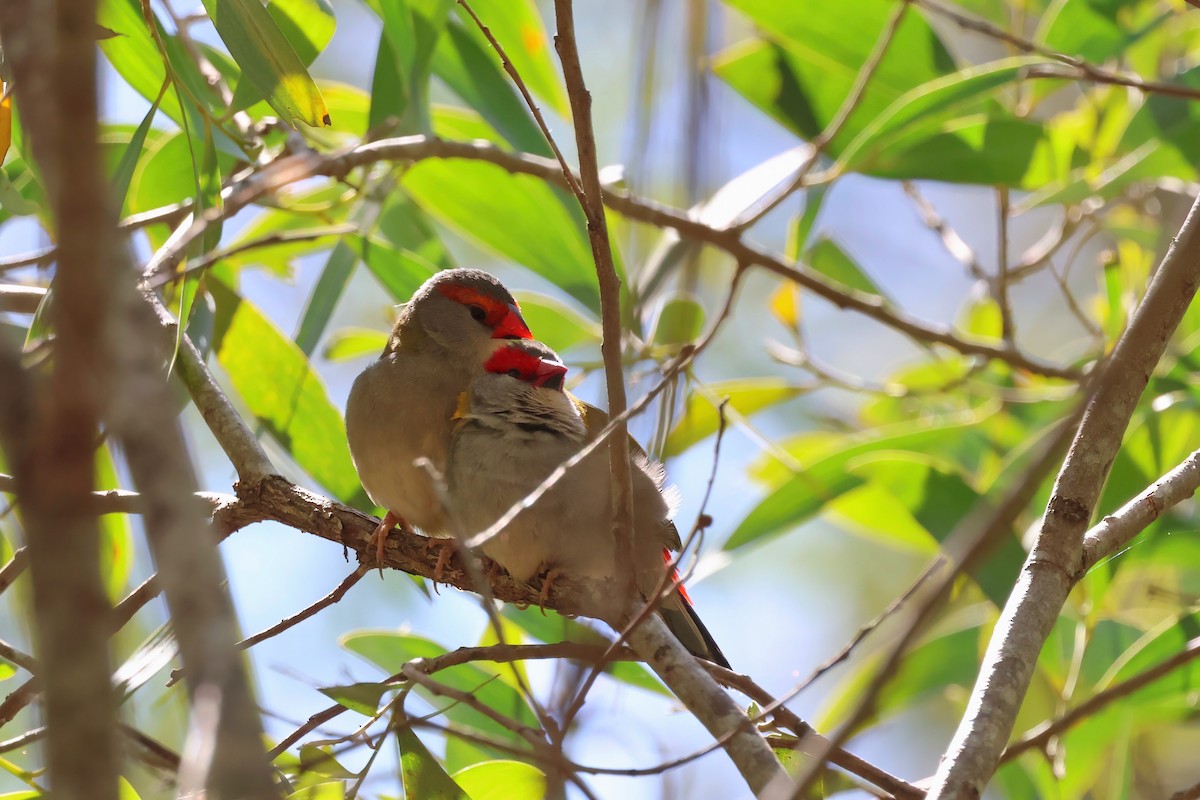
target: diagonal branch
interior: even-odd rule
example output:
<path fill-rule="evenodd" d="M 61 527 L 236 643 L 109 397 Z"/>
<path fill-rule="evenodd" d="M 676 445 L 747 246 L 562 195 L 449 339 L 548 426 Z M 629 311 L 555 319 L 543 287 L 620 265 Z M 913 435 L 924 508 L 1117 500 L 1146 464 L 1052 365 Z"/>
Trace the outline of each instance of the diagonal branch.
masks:
<path fill-rule="evenodd" d="M 1084 533 L 1137 402 L 1200 283 L 1200 201 L 1199 197 L 1158 269 L 1131 322 L 1095 380 L 1095 389 L 1058 477 L 1027 562 L 995 628 L 965 715 L 935 776 L 930 798 L 980 796 L 996 768 L 1043 646 L 1077 577 L 1084 553 Z"/>

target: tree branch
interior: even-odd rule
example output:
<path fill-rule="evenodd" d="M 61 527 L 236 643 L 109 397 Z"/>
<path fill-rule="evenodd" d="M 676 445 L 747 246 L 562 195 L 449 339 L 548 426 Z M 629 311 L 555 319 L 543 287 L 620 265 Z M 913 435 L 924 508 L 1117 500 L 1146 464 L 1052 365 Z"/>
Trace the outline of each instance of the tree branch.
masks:
<path fill-rule="evenodd" d="M 1134 409 L 1171 336 L 1195 294 L 1200 276 L 1200 202 L 1198 198 L 1153 279 L 1131 322 L 1096 379 L 1095 390 L 1057 480 L 1027 562 L 994 631 L 965 715 L 935 776 L 930 798 L 980 796 L 999 762 L 1044 643 L 1079 573 L 1083 557 L 1083 535 Z"/>
<path fill-rule="evenodd" d="M 880 297 L 848 289 L 801 264 L 792 264 L 749 242 L 739 230 L 714 228 L 699 221 L 690 214 L 623 191 L 604 189 L 602 194 L 607 207 L 627 217 L 656 227 L 676 230 L 681 236 L 726 252 L 741 264 L 759 267 L 795 282 L 838 308 L 855 311 L 922 343 L 943 345 L 961 353 L 999 360 L 1026 371 L 1043 376 L 1077 380 L 1084 374 L 1079 369 L 1048 364 L 1029 357 L 1017 350 L 957 336 L 947 328 L 926 323 L 893 306 Z M 491 144 L 449 141 L 419 135 L 371 142 L 344 153 L 327 156 L 324 164 L 316 168 L 316 174 L 339 176 L 354 168 L 384 160 L 416 161 L 432 158 L 458 158 L 486 161 L 512 173 L 530 175 L 552 183 L 566 186 L 557 162 L 536 156 L 505 151 Z"/>
<path fill-rule="evenodd" d="M 18 504 L 26 532 L 33 600 L 34 637 L 42 669 L 17 692 L 43 686 L 47 741 L 45 750 L 51 788 L 57 797 L 116 799 L 120 762 L 116 736 L 116 698 L 110 679 L 107 642 L 112 612 L 100 574 L 98 520 L 87 504 L 94 485 L 94 451 L 100 416 L 113 384 L 104 369 L 104 343 L 98 333 L 107 322 L 112 289 L 104 262 L 98 267 L 94 245 L 107 234 L 108 187 L 103 180 L 98 148 L 94 1 L 41 5 L 26 0 L 8 0 L 0 6 L 0 33 L 13 74 L 23 125 L 45 184 L 60 246 L 52 320 L 56 334 L 55 354 L 48 381 L 32 372 L 21 373 L 16 354 L 3 353 L 4 393 L 10 395 L 0 425 L 0 438 L 16 475 Z"/>

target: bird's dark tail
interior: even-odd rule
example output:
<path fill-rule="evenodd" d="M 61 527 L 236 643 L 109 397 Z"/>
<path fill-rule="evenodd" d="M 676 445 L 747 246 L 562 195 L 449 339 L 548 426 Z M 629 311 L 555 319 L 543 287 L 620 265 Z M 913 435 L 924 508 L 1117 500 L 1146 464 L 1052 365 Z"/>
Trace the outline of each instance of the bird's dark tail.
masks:
<path fill-rule="evenodd" d="M 731 668 L 728 661 L 715 641 L 696 613 L 689 600 L 678 590 L 663 600 L 658 612 L 668 628 L 690 653 L 726 668 Z"/>

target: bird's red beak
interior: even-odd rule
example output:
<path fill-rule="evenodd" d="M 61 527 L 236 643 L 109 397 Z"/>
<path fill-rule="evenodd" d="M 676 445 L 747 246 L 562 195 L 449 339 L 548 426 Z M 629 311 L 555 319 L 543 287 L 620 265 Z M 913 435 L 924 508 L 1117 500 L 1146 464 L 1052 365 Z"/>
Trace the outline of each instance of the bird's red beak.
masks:
<path fill-rule="evenodd" d="M 542 359 L 538 359 L 538 365 L 534 372 L 534 376 L 531 382 L 535 387 L 544 387 L 557 390 L 562 390 L 567 368 L 563 364 Z"/>
<path fill-rule="evenodd" d="M 507 311 L 497 324 L 492 328 L 492 339 L 533 339 L 533 336 L 515 304 L 508 304 Z"/>

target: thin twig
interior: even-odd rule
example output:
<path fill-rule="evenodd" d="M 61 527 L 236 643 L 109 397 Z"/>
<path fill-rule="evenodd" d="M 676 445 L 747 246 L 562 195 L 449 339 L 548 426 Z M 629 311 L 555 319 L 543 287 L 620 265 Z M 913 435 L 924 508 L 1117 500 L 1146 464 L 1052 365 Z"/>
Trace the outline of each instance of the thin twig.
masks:
<path fill-rule="evenodd" d="M 1001 756 L 1000 763 L 1004 763 L 1032 749 L 1044 747 L 1050 740 L 1081 721 L 1093 715 L 1111 703 L 1127 696 L 1188 664 L 1200 656 L 1200 638 L 1190 640 L 1183 650 L 1149 668 L 1094 695 L 1065 714 L 1036 728 L 1008 747 Z"/>
<path fill-rule="evenodd" d="M 711 227 L 682 211 L 614 189 L 604 189 L 605 205 L 620 214 L 656 227 L 674 229 L 682 236 L 723 250 L 741 264 L 759 267 L 794 282 L 839 308 L 858 312 L 921 343 L 943 345 L 966 355 L 976 355 L 1005 362 L 1019 369 L 1043 376 L 1079 380 L 1083 374 L 1079 369 L 1043 363 L 1013 349 L 959 337 L 947 328 L 920 321 L 877 296 L 851 290 L 800 264 L 793 264 L 745 240 L 741 232 Z M 315 168 L 316 174 L 333 175 L 343 174 L 350 169 L 383 160 L 421 160 L 429 158 L 460 158 L 486 161 L 515 174 L 528 174 L 553 183 L 564 183 L 558 163 L 537 156 L 512 153 L 486 143 L 449 141 L 416 136 L 370 142 L 342 154 L 328 156 L 324 165 Z"/>
<path fill-rule="evenodd" d="M 1020 52 L 1036 54 L 1060 62 L 1068 67 L 1073 68 L 1074 72 L 1056 71 L 1049 67 L 1031 69 L 1025 77 L 1084 80 L 1099 83 L 1132 87 L 1151 94 L 1155 93 L 1192 99 L 1200 98 L 1200 90 L 1178 84 L 1170 84 L 1143 80 L 1137 77 L 1115 73 L 1089 63 L 1079 58 L 1054 51 L 999 27 L 986 20 L 963 13 L 936 0 L 910 0 L 916 4 L 951 21 L 963 29 L 973 31 L 1008 44 Z"/>
<path fill-rule="evenodd" d="M 456 0 L 462 6 L 500 57 L 503 67 L 524 99 L 538 126 L 560 165 L 563 176 L 570 190 L 582 205 L 586 204 L 584 189 L 569 166 L 530 92 L 500 43 L 495 38 L 488 27 L 482 22 L 466 0 Z M 579 122 L 577 118 L 576 122 L 577 130 Z"/>
<path fill-rule="evenodd" d="M 890 17 L 883 27 L 867 58 L 859 69 L 849 92 L 843 100 L 834 116 L 816 138 L 812 140 L 810 150 L 805 160 L 798 168 L 795 175 L 789 185 L 746 215 L 742 215 L 735 223 L 733 227 L 744 230 L 752 225 L 775 208 L 794 192 L 802 188 L 809 173 L 832 140 L 838 136 L 851 116 L 861 103 L 869 84 L 891 44 L 910 4 L 910 0 L 900 0 L 894 6 Z"/>

